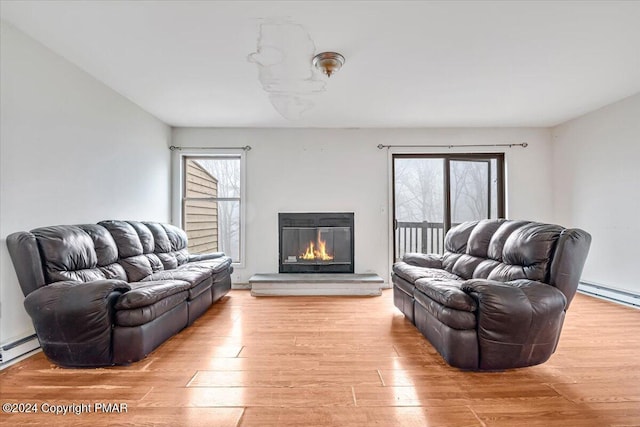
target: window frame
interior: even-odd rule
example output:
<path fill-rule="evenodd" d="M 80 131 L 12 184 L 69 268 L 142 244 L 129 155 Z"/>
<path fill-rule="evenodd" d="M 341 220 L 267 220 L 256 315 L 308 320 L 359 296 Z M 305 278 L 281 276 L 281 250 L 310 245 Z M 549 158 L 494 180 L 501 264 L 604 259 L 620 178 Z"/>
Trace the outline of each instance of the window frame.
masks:
<path fill-rule="evenodd" d="M 244 268 L 246 264 L 246 164 L 246 152 L 242 149 L 217 149 L 213 148 L 208 150 L 196 149 L 183 149 L 174 151 L 172 162 L 172 223 L 177 226 L 184 229 L 184 195 L 186 183 L 185 180 L 185 167 L 187 159 L 239 158 L 240 162 L 240 197 L 232 200 L 239 200 L 239 214 L 240 218 L 239 237 L 239 260 L 234 260 L 232 265 L 237 268 Z M 221 200 L 231 200 L 223 197 Z"/>

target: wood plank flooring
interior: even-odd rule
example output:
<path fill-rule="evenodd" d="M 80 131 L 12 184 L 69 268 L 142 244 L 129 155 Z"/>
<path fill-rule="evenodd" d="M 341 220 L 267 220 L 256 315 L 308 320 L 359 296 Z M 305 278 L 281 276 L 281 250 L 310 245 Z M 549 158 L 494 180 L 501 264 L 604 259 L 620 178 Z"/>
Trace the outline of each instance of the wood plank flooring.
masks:
<path fill-rule="evenodd" d="M 38 404 L 39 413 L 0 414 L 0 423 L 7 425 L 67 425 L 280 426 L 640 426 L 640 311 L 577 294 L 568 313 L 559 348 L 547 363 L 535 367 L 494 373 L 471 373 L 449 367 L 412 325 L 393 307 L 391 290 L 385 290 L 382 297 L 251 297 L 248 291 L 236 290 L 220 301 L 190 327 L 168 341 L 147 358 L 130 366 L 94 369 L 66 369 L 55 367 L 40 353 L 0 372 L 0 402 Z M 102 403 L 126 404 L 126 412 L 106 413 L 94 405 Z M 56 415 L 44 410 L 54 408 L 63 410 L 65 404 L 72 413 Z"/>

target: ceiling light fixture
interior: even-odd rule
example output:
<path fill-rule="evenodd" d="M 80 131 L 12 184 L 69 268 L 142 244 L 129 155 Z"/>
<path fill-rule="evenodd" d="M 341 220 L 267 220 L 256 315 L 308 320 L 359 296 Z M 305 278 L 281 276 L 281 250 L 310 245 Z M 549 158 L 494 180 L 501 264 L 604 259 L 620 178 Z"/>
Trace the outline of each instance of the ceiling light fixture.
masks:
<path fill-rule="evenodd" d="M 334 52 L 322 52 L 313 57 L 313 64 L 317 69 L 321 71 L 329 77 L 341 68 L 345 61 L 344 56 L 338 53 Z"/>

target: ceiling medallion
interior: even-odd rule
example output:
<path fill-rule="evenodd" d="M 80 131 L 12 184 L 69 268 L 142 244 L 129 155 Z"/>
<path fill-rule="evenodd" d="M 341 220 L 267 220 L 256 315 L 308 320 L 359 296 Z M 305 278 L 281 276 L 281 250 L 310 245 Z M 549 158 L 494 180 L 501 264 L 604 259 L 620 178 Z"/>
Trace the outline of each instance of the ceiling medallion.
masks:
<path fill-rule="evenodd" d="M 313 57 L 313 65 L 319 70 L 329 77 L 341 68 L 345 61 L 344 56 L 338 53 L 334 52 L 322 52 Z"/>

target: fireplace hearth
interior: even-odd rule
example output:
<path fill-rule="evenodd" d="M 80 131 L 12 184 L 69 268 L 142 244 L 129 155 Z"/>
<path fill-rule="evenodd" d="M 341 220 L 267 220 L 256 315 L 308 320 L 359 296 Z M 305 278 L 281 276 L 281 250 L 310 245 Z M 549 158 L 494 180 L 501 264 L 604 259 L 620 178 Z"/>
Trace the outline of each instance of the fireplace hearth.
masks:
<path fill-rule="evenodd" d="M 330 212 L 328 213 L 279 213 L 279 273 L 354 273 L 354 213 L 336 213 Z"/>

